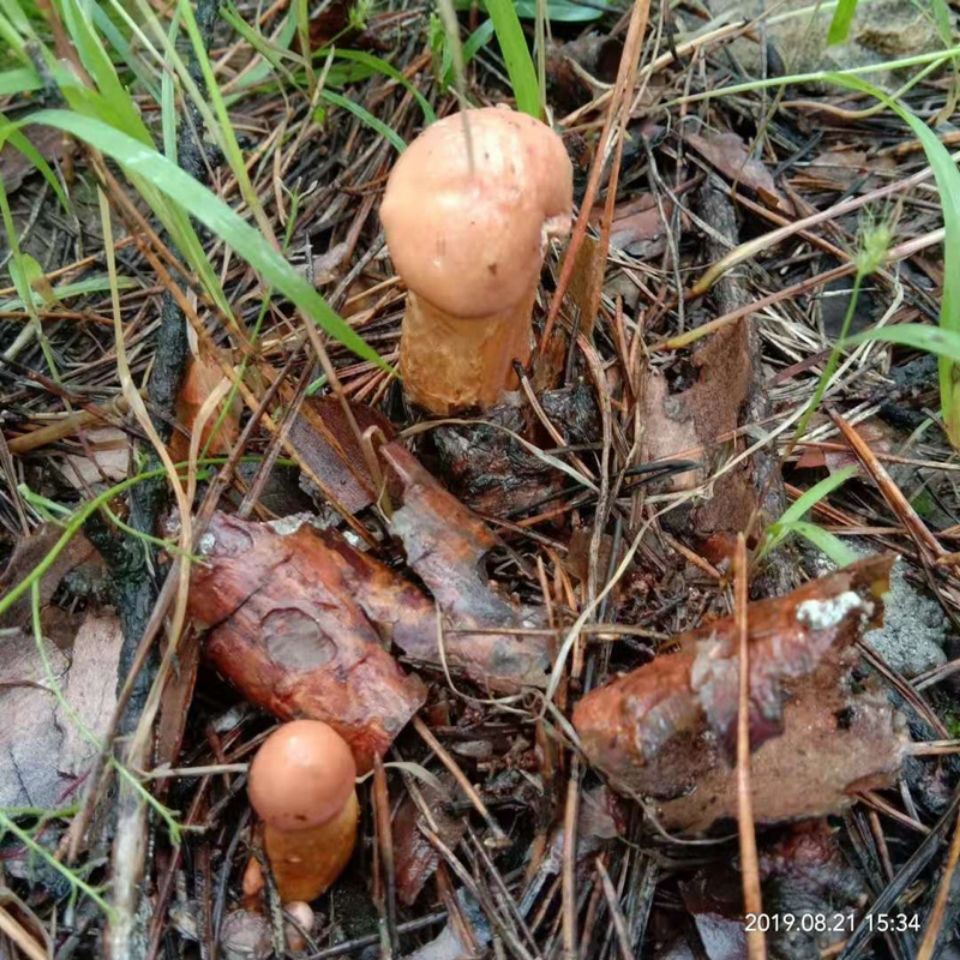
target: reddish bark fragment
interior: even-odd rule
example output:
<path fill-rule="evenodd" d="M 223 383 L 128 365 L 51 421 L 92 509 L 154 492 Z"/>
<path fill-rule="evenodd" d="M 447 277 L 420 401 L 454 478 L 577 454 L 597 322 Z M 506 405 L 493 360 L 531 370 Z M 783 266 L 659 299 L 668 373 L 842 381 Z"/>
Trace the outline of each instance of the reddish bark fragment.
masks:
<path fill-rule="evenodd" d="M 420 826 L 429 827 L 409 793 L 404 799 L 392 821 L 397 897 L 407 907 L 413 904 L 438 866 L 441 856 L 436 846 L 429 841 Z M 466 818 L 452 816 L 445 808 L 446 797 L 430 784 L 421 783 L 419 787 L 427 803 L 440 840 L 451 850 L 457 847 L 466 831 Z M 455 784 L 453 777 L 448 774 L 439 778 L 444 787 L 449 788 Z"/>
<path fill-rule="evenodd" d="M 893 557 L 888 555 L 868 559 L 805 586 L 784 597 L 749 605 L 751 763 L 755 818 L 762 823 L 823 814 L 848 804 L 855 789 L 888 784 L 897 773 L 906 740 L 885 694 L 868 684 L 856 690 L 850 673 L 858 658 L 855 643 L 865 628 L 879 621 Z M 738 701 L 738 670 L 734 619 L 727 617 L 677 638 L 677 649 L 583 697 L 572 718 L 589 760 L 607 774 L 615 788 L 659 800 L 659 816 L 664 825 L 701 831 L 720 818 L 736 815 L 736 794 L 732 760 Z"/>
<path fill-rule="evenodd" d="M 282 719 L 305 717 L 327 721 L 352 747 L 360 770 L 368 770 L 375 754 L 381 755 L 425 699 L 419 679 L 404 675 L 384 647 L 385 638 L 401 639 L 408 630 L 422 630 L 424 622 L 432 620 L 432 605 L 423 594 L 385 566 L 350 547 L 338 534 L 304 524 L 283 534 L 272 524 L 257 524 L 216 513 L 200 544 L 207 563 L 194 568 L 190 598 L 190 615 L 199 625 L 211 628 L 205 655 L 248 699 Z"/>
<path fill-rule="evenodd" d="M 374 503 L 377 494 L 355 432 L 349 423 L 340 402 L 334 398 L 308 398 L 302 403 L 291 425 L 288 439 L 302 461 L 324 484 L 328 492 L 349 512 L 355 513 Z M 350 405 L 360 431 L 376 426 L 390 439 L 395 433 L 389 421 L 375 410 L 362 404 Z M 293 401 L 292 394 L 285 399 Z"/>
<path fill-rule="evenodd" d="M 483 522 L 437 483 L 409 452 L 396 442 L 382 447 L 381 454 L 399 478 L 403 488 L 403 506 L 394 513 L 390 526 L 403 542 L 409 564 L 428 587 L 444 615 L 445 625 L 461 629 L 476 627 L 531 627 L 541 625 L 534 611 L 519 608 L 503 599 L 489 582 L 482 569 L 483 558 L 498 542 Z M 545 686 L 551 658 L 544 636 L 449 633 L 444 634 L 444 652 L 448 663 L 464 670 L 474 682 L 499 690 L 515 690 L 522 686 Z M 409 634 L 395 640 L 410 656 L 435 662 L 440 658 L 436 622 L 429 636 Z"/>

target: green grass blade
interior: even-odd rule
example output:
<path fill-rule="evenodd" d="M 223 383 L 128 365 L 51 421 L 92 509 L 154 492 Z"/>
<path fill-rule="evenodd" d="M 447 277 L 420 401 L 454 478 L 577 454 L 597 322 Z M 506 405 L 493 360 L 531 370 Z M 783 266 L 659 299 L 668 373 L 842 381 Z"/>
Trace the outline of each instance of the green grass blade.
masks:
<path fill-rule="evenodd" d="M 99 37 L 94 30 L 86 13 L 75 0 L 62 0 L 61 5 L 65 24 L 85 68 L 95 83 L 104 105 L 115 119 L 117 126 L 126 134 L 147 144 L 152 144 L 152 139 L 131 96 L 119 79 L 113 64 Z"/>
<path fill-rule="evenodd" d="M 464 67 L 470 62 L 480 49 L 487 45 L 494 34 L 493 21 L 488 19 L 475 29 L 463 44 L 462 52 Z M 445 85 L 449 87 L 454 84 L 453 57 L 449 45 L 445 45 L 442 54 L 441 74 Z"/>
<path fill-rule="evenodd" d="M 839 567 L 843 567 L 855 562 L 860 559 L 859 555 L 849 548 L 835 535 L 813 523 L 802 521 L 795 521 L 784 528 L 784 535 L 795 533 L 803 537 L 829 557 Z"/>
<path fill-rule="evenodd" d="M 362 64 L 373 70 L 393 79 L 410 92 L 420 107 L 427 124 L 435 122 L 437 118 L 435 112 L 430 104 L 415 86 L 398 70 L 389 63 L 383 59 L 362 51 L 339 49 L 334 51 L 335 58 Z"/>
<path fill-rule="evenodd" d="M 40 80 L 33 68 L 29 67 L 24 67 L 0 71 L 0 96 L 5 96 L 26 93 L 40 89 L 42 85 Z"/>
<path fill-rule="evenodd" d="M 960 171 L 946 148 L 930 128 L 901 103 L 892 99 L 881 90 L 856 76 L 828 74 L 829 81 L 873 96 L 898 115 L 911 129 L 922 145 L 933 172 L 940 196 L 945 229 L 943 283 L 939 316 L 940 328 L 945 331 L 960 331 Z M 942 412 L 948 436 L 954 448 L 960 449 L 960 391 L 955 387 L 955 361 L 940 353 L 939 375 Z"/>
<path fill-rule="evenodd" d="M 273 286 L 291 300 L 311 320 L 360 357 L 387 369 L 386 364 L 329 306 L 319 294 L 272 246 L 265 237 L 211 191 L 191 177 L 156 150 L 95 119 L 64 110 L 44 110 L 27 117 L 24 122 L 47 124 L 79 138 L 112 158 L 164 194 L 215 233 L 248 262 Z"/>
<path fill-rule="evenodd" d="M 784 511 L 781 517 L 768 528 L 760 554 L 764 557 L 792 533 L 798 533 L 816 545 L 842 567 L 857 558 L 837 538 L 803 518 L 813 507 L 858 472 L 856 467 L 850 465 L 828 476 L 806 491 Z"/>
<path fill-rule="evenodd" d="M 828 30 L 827 41 L 828 45 L 833 45 L 845 42 L 848 38 L 853 19 L 856 12 L 858 0 L 839 0 Z"/>
<path fill-rule="evenodd" d="M 195 60 L 203 77 L 206 88 L 206 97 L 198 95 L 195 100 L 199 109 L 204 112 L 208 98 L 216 119 L 210 118 L 206 120 L 208 129 L 218 135 L 221 147 L 242 194 L 264 236 L 273 238 L 273 230 L 251 181 L 222 95 L 202 38 L 191 3 L 187 0 L 180 0 L 177 7 L 192 45 Z M 181 77 L 193 86 L 189 73 L 184 68 Z M 172 44 L 166 48 L 176 57 L 176 51 Z M 177 57 L 179 69 L 183 67 L 182 61 Z M 161 30 L 161 39 L 166 39 Z"/>
<path fill-rule="evenodd" d="M 3 114 L 0 114 L 0 139 L 7 142 L 26 157 L 41 174 L 53 190 L 65 211 L 69 211 L 68 200 L 58 179 L 48 163 L 36 149 L 26 136 L 5 118 Z"/>
<path fill-rule="evenodd" d="M 846 345 L 853 346 L 866 342 L 880 341 L 899 345 L 934 354 L 940 357 L 960 363 L 960 332 L 921 324 L 899 324 L 890 327 L 868 330 L 847 339 Z"/>
<path fill-rule="evenodd" d="M 319 95 L 322 100 L 347 110 L 390 142 L 400 153 L 406 149 L 406 143 L 395 131 L 364 108 L 346 97 L 324 89 Z"/>
<path fill-rule="evenodd" d="M 539 118 L 541 100 L 536 70 L 514 5 L 513 0 L 485 0 L 490 15 L 511 83 L 518 110 Z"/>
<path fill-rule="evenodd" d="M 612 0 L 592 0 L 588 3 L 581 3 L 576 0 L 545 0 L 544 4 L 547 18 L 550 22 L 584 23 L 600 19 L 607 13 L 619 13 L 621 8 Z M 534 20 L 537 15 L 538 0 L 515 0 L 514 5 L 517 14 L 520 18 Z M 470 10 L 476 0 L 457 0 L 456 8 L 460 10 Z"/>
<path fill-rule="evenodd" d="M 793 523 L 802 519 L 814 506 L 856 474 L 857 468 L 853 466 L 849 466 L 835 472 L 820 481 L 804 493 L 785 510 L 776 525 L 781 525 Z"/>
<path fill-rule="evenodd" d="M 13 28 L 23 37 L 33 40 L 37 39 L 36 34 L 28 18 L 17 0 L 0 0 L 0 10 L 9 21 Z"/>

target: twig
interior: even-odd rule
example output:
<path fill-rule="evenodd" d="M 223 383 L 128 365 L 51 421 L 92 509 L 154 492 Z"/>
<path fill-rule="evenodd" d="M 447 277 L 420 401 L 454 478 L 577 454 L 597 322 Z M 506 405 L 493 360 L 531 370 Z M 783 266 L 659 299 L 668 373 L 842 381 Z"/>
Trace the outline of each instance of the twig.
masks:
<path fill-rule="evenodd" d="M 947 902 L 950 892 L 953 878 L 960 855 L 960 817 L 954 831 L 946 862 L 944 866 L 933 907 L 930 913 L 924 935 L 918 951 L 916 960 L 933 960 L 937 940 L 945 917 Z"/>
<path fill-rule="evenodd" d="M 744 905 L 746 915 L 756 916 L 762 913 L 762 905 L 750 775 L 750 704 L 749 700 L 750 686 L 748 628 L 748 565 L 745 539 L 743 533 L 738 533 L 735 557 L 735 615 L 738 639 L 739 693 L 737 727 L 737 789 L 739 838 Z M 754 925 L 747 930 L 748 953 L 751 960 L 766 960 L 766 951 L 764 936 L 758 925 Z"/>

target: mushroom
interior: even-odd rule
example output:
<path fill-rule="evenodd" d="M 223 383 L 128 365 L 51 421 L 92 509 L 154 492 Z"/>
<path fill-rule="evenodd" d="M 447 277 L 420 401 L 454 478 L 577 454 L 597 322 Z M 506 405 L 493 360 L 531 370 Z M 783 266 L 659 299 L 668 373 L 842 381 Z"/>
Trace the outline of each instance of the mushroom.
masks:
<path fill-rule="evenodd" d="M 359 810 L 355 789 L 356 765 L 348 744 L 328 724 L 313 720 L 297 720 L 283 725 L 270 735 L 261 746 L 250 767 L 248 789 L 251 804 L 263 822 L 264 848 L 283 902 L 312 900 L 328 889 L 349 861 L 356 839 Z"/>
<path fill-rule="evenodd" d="M 531 353 L 532 314 L 544 253 L 549 240 L 569 233 L 572 208 L 572 166 L 560 137 L 541 121 L 505 107 L 490 107 L 450 115 L 428 127 L 404 151 L 390 174 L 380 212 L 392 261 L 408 289 L 400 351 L 400 370 L 409 399 L 439 416 L 470 407 L 489 407 L 517 383 L 513 362 L 526 363 Z"/>

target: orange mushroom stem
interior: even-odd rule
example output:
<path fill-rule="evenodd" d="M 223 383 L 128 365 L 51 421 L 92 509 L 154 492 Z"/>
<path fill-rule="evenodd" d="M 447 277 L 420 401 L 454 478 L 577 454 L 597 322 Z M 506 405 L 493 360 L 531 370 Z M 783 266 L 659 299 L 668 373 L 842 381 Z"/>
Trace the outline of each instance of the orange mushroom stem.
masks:
<path fill-rule="evenodd" d="M 311 901 L 328 889 L 349 861 L 356 841 L 359 809 L 355 788 L 356 768 L 354 758 L 347 743 L 327 724 L 313 720 L 298 720 L 283 725 L 266 739 L 251 764 L 248 788 L 250 802 L 263 822 L 264 846 L 282 901 Z"/>
<path fill-rule="evenodd" d="M 489 107 L 451 115 L 429 126 L 403 153 L 390 174 L 380 212 L 393 264 L 409 290 L 401 337 L 400 368 L 408 398 L 433 413 L 443 415 L 473 407 L 490 407 L 518 383 L 512 362 L 527 363 L 531 351 L 532 313 L 545 252 L 550 239 L 569 233 L 572 209 L 572 166 L 560 137 L 539 120 L 504 107 Z"/>

